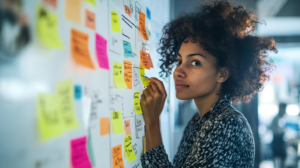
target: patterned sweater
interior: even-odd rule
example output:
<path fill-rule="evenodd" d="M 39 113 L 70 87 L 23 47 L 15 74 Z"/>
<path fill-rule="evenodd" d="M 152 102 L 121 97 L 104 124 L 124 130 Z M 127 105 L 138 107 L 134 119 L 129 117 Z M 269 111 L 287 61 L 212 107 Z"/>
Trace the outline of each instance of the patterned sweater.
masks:
<path fill-rule="evenodd" d="M 242 113 L 236 110 L 232 105 L 231 101 L 227 99 L 221 99 L 201 118 L 198 113 L 195 114 L 186 127 L 181 141 L 177 153 L 174 158 L 173 165 L 169 162 L 169 160 L 163 145 L 158 146 L 146 152 L 141 158 L 142 166 L 145 168 L 176 168 L 199 167 L 203 168 L 220 167 L 229 168 L 227 167 L 242 168 L 249 168 L 254 166 L 254 140 L 252 132 L 247 120 Z"/>

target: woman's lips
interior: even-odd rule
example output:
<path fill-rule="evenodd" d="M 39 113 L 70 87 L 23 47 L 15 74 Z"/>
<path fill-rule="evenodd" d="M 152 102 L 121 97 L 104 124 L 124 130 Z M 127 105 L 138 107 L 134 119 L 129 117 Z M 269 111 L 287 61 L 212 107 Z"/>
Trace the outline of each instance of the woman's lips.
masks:
<path fill-rule="evenodd" d="M 184 89 L 190 87 L 187 85 L 177 85 L 176 83 L 175 88 L 176 89 Z"/>

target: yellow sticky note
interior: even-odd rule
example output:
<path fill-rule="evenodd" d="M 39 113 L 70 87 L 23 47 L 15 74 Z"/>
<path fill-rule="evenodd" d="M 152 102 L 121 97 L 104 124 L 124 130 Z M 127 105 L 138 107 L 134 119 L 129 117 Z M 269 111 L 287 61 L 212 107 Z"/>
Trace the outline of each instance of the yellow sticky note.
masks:
<path fill-rule="evenodd" d="M 91 3 L 92 5 L 96 6 L 97 5 L 95 1 L 96 0 L 85 0 Z"/>
<path fill-rule="evenodd" d="M 121 32 L 120 19 L 119 21 L 118 13 L 111 9 L 111 16 L 112 30 L 114 32 L 118 32 L 120 33 Z"/>
<path fill-rule="evenodd" d="M 123 76 L 123 64 L 115 62 L 113 62 L 113 74 L 114 82 L 117 88 L 127 88 L 127 85 Z"/>
<path fill-rule="evenodd" d="M 74 105 L 74 90 L 73 83 L 70 81 L 62 81 L 64 82 L 59 82 L 56 89 L 57 95 L 58 111 L 61 116 L 62 120 L 63 123 L 66 130 L 78 128 L 78 123 L 75 112 Z"/>
<path fill-rule="evenodd" d="M 37 28 L 39 36 L 44 44 L 48 47 L 53 48 L 63 48 L 63 46 L 59 35 L 58 28 L 58 19 L 56 15 L 50 12 L 38 5 L 37 8 Z"/>
<path fill-rule="evenodd" d="M 111 113 L 112 123 L 113 129 L 116 134 L 126 133 L 125 132 L 125 130 L 123 125 L 122 116 L 122 111 L 112 111 Z"/>
<path fill-rule="evenodd" d="M 38 124 L 41 136 L 43 140 L 46 140 L 53 137 L 63 134 L 64 128 L 57 110 L 56 95 L 54 94 L 50 94 L 42 93 L 44 94 L 39 94 L 37 100 L 37 116 Z"/>
<path fill-rule="evenodd" d="M 124 137 L 124 147 L 125 155 L 129 162 L 130 162 L 136 159 L 135 153 L 132 147 L 132 135 L 128 135 Z"/>
<path fill-rule="evenodd" d="M 138 114 L 142 114 L 142 110 L 140 104 L 140 93 L 138 92 L 134 92 L 134 107 L 137 115 Z"/>
<path fill-rule="evenodd" d="M 146 87 L 149 85 L 149 81 L 144 77 L 145 73 L 145 72 L 144 68 L 140 65 L 139 66 L 139 73 L 143 84 L 145 88 Z"/>

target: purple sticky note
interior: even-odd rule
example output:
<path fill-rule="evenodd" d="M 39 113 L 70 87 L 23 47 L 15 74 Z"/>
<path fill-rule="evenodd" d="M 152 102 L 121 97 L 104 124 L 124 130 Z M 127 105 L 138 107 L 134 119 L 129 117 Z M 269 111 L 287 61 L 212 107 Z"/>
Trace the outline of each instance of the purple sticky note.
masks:
<path fill-rule="evenodd" d="M 92 165 L 89 159 L 86 147 L 87 139 L 87 137 L 85 136 L 71 140 L 71 161 L 73 168 L 92 168 Z"/>
<path fill-rule="evenodd" d="M 95 36 L 96 41 L 95 43 L 97 58 L 99 65 L 101 68 L 109 70 L 109 63 L 107 53 L 107 40 L 97 33 L 96 34 L 96 38 Z"/>

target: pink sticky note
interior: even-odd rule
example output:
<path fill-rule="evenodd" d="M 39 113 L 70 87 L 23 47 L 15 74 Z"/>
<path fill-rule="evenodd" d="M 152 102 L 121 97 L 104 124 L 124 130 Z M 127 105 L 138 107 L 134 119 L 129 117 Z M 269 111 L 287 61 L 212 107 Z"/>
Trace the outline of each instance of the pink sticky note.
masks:
<path fill-rule="evenodd" d="M 130 135 L 131 134 L 131 130 L 130 121 L 129 119 L 127 120 L 125 120 L 124 123 L 126 135 Z"/>
<path fill-rule="evenodd" d="M 97 58 L 99 65 L 101 68 L 109 70 L 109 65 L 107 53 L 107 40 L 97 33 L 96 34 L 96 42 L 95 42 Z"/>
<path fill-rule="evenodd" d="M 71 140 L 71 161 L 73 168 L 92 168 L 92 165 L 89 159 L 86 147 L 87 139 L 87 137 L 85 136 Z"/>

